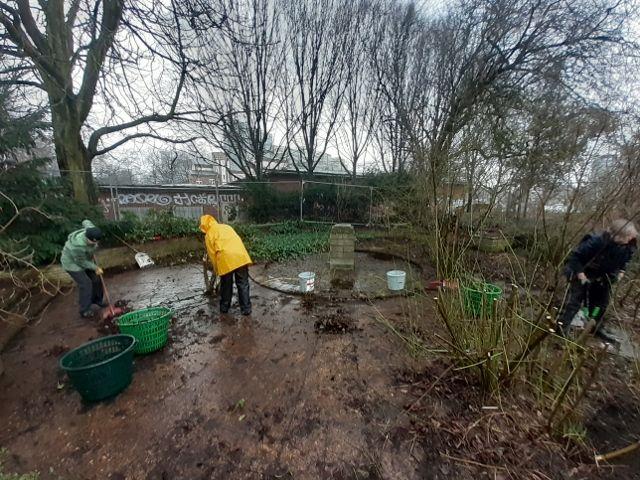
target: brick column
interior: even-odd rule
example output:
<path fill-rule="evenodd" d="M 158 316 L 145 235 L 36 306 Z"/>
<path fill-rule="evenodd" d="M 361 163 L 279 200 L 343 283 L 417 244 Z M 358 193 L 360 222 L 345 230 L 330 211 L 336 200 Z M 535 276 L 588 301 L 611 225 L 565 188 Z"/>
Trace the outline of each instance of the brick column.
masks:
<path fill-rule="evenodd" d="M 332 227 L 330 238 L 330 272 L 332 285 L 341 288 L 352 288 L 355 278 L 355 232 L 352 224 L 337 224 Z"/>

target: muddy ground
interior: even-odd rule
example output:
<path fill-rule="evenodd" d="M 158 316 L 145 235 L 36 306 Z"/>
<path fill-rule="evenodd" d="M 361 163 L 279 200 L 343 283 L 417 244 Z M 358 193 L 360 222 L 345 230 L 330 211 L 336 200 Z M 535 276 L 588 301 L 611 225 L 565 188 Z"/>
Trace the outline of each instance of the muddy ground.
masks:
<path fill-rule="evenodd" d="M 402 424 L 403 406 L 409 397 L 393 384 L 394 372 L 410 366 L 404 351 L 395 346 L 387 330 L 376 322 L 372 308 L 366 304 L 301 306 L 299 298 L 275 293 L 252 284 L 253 316 L 246 318 L 238 315 L 220 319 L 217 306 L 202 295 L 202 275 L 199 265 L 128 272 L 107 279 L 112 298 L 127 299 L 133 308 L 167 304 L 176 311 L 169 344 L 163 351 L 136 359 L 133 385 L 113 400 L 91 406 L 84 405 L 57 369 L 58 357 L 68 349 L 100 335 L 98 323 L 77 318 L 74 296 L 56 298 L 41 322 L 23 331 L 3 354 L 6 371 L 0 382 L 0 416 L 3 420 L 0 442 L 10 453 L 5 470 L 21 472 L 40 470 L 43 479 L 305 478 L 420 478 L 421 454 L 407 449 L 410 438 L 398 438 L 383 447 L 386 432 L 396 421 Z M 350 326 L 344 332 L 324 331 L 316 326 L 327 313 L 339 316 Z M 395 300 L 377 306 L 389 314 L 400 310 Z"/>
<path fill-rule="evenodd" d="M 398 332 L 409 332 L 414 325 L 407 318 L 421 312 L 421 332 L 426 336 L 436 328 L 430 297 L 391 299 L 368 304 L 354 300 L 311 301 L 266 290 L 252 283 L 253 316 L 219 316 L 216 303 L 203 296 L 202 273 L 198 264 L 123 273 L 107 278 L 112 299 L 126 299 L 132 309 L 164 304 L 176 310 L 168 345 L 160 352 L 136 358 L 134 380 L 129 388 L 113 400 L 85 406 L 57 368 L 58 357 L 71 348 L 100 335 L 104 326 L 77 317 L 74 296 L 60 296 L 50 306 L 42 320 L 24 330 L 2 354 L 6 372 L 0 379 L 0 446 L 8 449 L 5 472 L 41 471 L 41 479 L 325 479 L 635 478 L 638 474 L 637 457 L 627 457 L 627 464 L 597 469 L 584 452 L 566 458 L 561 446 L 541 433 L 525 406 L 505 403 L 499 411 L 482 409 L 485 403 L 463 372 L 452 372 L 441 356 L 413 359 L 395 334 L 380 321 L 381 316 L 396 326 Z M 637 403 L 619 387 L 615 392 L 599 391 L 590 428 L 601 449 L 621 447 L 640 426 Z"/>

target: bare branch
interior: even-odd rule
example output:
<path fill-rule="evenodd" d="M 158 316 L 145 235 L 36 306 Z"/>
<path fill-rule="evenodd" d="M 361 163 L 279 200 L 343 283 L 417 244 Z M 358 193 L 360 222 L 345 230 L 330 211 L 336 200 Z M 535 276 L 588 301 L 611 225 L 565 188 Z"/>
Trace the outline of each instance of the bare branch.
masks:
<path fill-rule="evenodd" d="M 100 150 L 95 153 L 96 156 L 103 155 L 134 139 L 139 138 L 150 138 L 173 144 L 181 144 L 190 143 L 203 137 L 197 136 L 184 139 L 175 139 L 163 136 L 150 133 L 138 133 L 136 134 L 128 135 L 128 136 L 113 144 Z"/>

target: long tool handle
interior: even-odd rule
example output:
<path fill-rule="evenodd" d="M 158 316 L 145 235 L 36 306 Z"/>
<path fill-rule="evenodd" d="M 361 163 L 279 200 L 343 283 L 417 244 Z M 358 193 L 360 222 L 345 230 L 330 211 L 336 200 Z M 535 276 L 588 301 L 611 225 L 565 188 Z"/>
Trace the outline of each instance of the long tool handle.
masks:
<path fill-rule="evenodd" d="M 113 307 L 111 304 L 109 294 L 104 280 L 103 275 L 99 275 L 101 282 L 103 290 L 103 292 L 107 300 L 107 302 L 109 306 L 111 316 L 115 315 L 114 314 Z M 93 256 L 93 260 L 97 265 L 97 259 L 95 255 Z"/>
<path fill-rule="evenodd" d="M 123 239 L 119 236 L 114 233 L 113 236 L 123 243 L 126 246 L 132 250 L 137 253 L 141 253 L 139 251 L 129 244 Z"/>
<path fill-rule="evenodd" d="M 113 307 L 111 303 L 109 293 L 106 284 L 102 275 L 100 275 L 100 279 L 102 284 L 104 294 L 105 294 L 106 299 L 109 306 L 111 316 L 115 316 L 114 315 Z"/>

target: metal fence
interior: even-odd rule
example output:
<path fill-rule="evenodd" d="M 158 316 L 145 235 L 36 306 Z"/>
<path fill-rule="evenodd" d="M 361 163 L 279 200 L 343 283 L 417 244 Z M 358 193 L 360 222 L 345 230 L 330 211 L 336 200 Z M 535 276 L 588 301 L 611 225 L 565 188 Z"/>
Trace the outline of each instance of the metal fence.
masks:
<path fill-rule="evenodd" d="M 236 183 L 245 189 L 245 202 L 241 207 L 250 221 L 272 222 L 294 220 L 317 223 L 350 223 L 356 225 L 373 225 L 382 221 L 380 205 L 384 202 L 376 187 L 338 182 L 327 182 L 311 180 L 297 180 L 293 181 L 257 182 Z"/>

